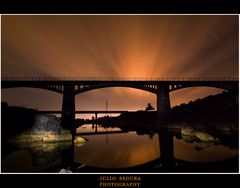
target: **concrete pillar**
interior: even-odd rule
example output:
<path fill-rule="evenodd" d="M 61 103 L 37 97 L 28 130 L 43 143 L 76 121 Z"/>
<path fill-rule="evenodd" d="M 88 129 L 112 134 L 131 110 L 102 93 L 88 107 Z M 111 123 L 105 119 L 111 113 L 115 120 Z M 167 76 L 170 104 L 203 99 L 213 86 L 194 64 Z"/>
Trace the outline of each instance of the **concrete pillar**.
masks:
<path fill-rule="evenodd" d="M 98 119 L 97 114 L 96 112 L 95 114 L 95 120 L 97 120 Z"/>
<path fill-rule="evenodd" d="M 171 108 L 170 105 L 169 91 L 168 86 L 158 86 L 157 89 L 158 90 L 157 97 L 157 108 L 158 114 L 165 114 L 169 112 Z"/>
<path fill-rule="evenodd" d="M 62 122 L 62 127 L 65 128 L 69 129 L 73 131 L 75 131 L 74 120 L 75 122 L 75 98 L 74 89 L 74 85 L 65 85 L 64 87 L 64 91 L 62 105 L 62 112 L 61 116 Z"/>

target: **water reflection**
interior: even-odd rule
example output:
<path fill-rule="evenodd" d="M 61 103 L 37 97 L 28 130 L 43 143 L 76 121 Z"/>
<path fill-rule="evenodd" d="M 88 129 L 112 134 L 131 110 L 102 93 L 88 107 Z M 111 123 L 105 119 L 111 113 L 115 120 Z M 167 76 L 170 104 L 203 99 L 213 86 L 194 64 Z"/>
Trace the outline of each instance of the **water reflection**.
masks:
<path fill-rule="evenodd" d="M 75 160 L 83 162 L 91 166 L 106 168 L 122 168 L 134 166 L 136 170 L 139 166 L 143 171 L 145 167 L 151 169 L 150 171 L 161 171 L 165 172 L 178 171 L 205 171 L 209 172 L 214 171 L 238 171 L 238 132 L 226 132 L 206 131 L 204 128 L 199 130 L 199 124 L 196 130 L 190 126 L 169 125 L 159 126 L 156 125 L 152 126 L 132 126 L 117 126 L 124 132 L 130 132 L 127 135 L 128 142 L 124 136 L 119 136 L 120 143 L 117 143 L 114 139 L 109 142 L 113 145 L 104 145 L 104 136 L 88 137 L 90 141 L 83 152 L 84 148 L 80 148 L 81 151 L 75 153 Z M 133 154 L 136 154 L 140 160 L 138 164 L 133 163 L 137 161 L 135 158 L 134 162 L 128 162 L 131 160 L 125 160 L 123 164 L 121 159 L 125 158 L 130 159 Z M 104 148 L 95 150 L 94 157 L 90 156 L 78 156 L 77 153 L 89 153 L 94 148 Z M 154 151 L 154 155 L 149 155 L 145 158 L 146 154 L 151 147 L 145 144 L 150 140 L 152 141 L 151 145 Z M 135 136 L 138 138 L 147 139 L 144 141 L 145 145 L 135 138 L 131 142 L 130 138 Z M 192 128 L 191 134 L 187 135 L 184 131 Z M 126 141 L 131 146 L 125 147 L 121 144 Z M 141 145 L 142 150 L 141 152 L 137 152 L 138 144 Z M 111 158 L 107 157 L 107 154 L 110 154 Z M 113 138 L 117 138 L 116 134 Z M 110 146 L 115 147 L 115 150 Z M 221 163 L 223 168 L 221 170 Z M 132 152 L 132 155 L 128 154 Z"/>
<path fill-rule="evenodd" d="M 10 154 L 2 158 L 2 171 L 7 172 L 14 172 L 18 171 L 27 172 L 58 172 L 63 168 L 70 169 L 74 172 L 116 172 L 120 171 L 127 172 L 238 172 L 238 132 L 225 133 L 223 132 L 207 132 L 203 130 L 198 131 L 193 134 L 187 135 L 189 128 L 170 125 L 162 127 L 155 125 L 140 126 L 116 127 L 89 125 L 83 125 L 77 129 L 77 134 L 83 135 L 88 141 L 85 145 L 75 146 L 70 142 L 66 142 L 54 144 L 42 144 L 22 145 Z M 16 165 L 20 158 L 25 165 Z M 215 139 L 210 142 L 211 138 Z M 186 129 L 184 133 L 183 129 Z"/>
<path fill-rule="evenodd" d="M 174 150 L 173 137 L 173 133 L 169 131 L 166 129 L 163 130 L 158 133 L 158 137 L 159 143 L 161 156 L 160 157 L 161 161 L 160 162 L 161 166 L 163 169 L 164 170 L 173 170 L 174 166 L 175 166 L 174 159 Z"/>
<path fill-rule="evenodd" d="M 54 165 L 60 164 L 61 152 L 62 151 L 67 148 L 71 145 L 71 142 L 53 143 L 40 143 L 36 142 L 34 143 L 21 143 L 17 144 L 18 149 L 10 154 L 3 158 L 1 162 L 2 166 L 2 171 L 5 172 L 28 172 L 39 171 L 44 170 L 44 169 Z M 21 162 L 18 161 L 20 160 Z"/>
<path fill-rule="evenodd" d="M 123 168 L 130 167 L 142 164 L 155 159 L 159 157 L 159 148 L 157 140 L 157 136 L 150 140 L 148 135 L 140 136 L 135 133 L 131 132 L 132 133 L 128 133 L 114 134 L 108 133 L 104 135 L 90 136 L 85 137 L 90 140 L 84 146 L 80 148 L 76 148 L 75 153 L 75 161 L 95 167 L 108 168 Z"/>

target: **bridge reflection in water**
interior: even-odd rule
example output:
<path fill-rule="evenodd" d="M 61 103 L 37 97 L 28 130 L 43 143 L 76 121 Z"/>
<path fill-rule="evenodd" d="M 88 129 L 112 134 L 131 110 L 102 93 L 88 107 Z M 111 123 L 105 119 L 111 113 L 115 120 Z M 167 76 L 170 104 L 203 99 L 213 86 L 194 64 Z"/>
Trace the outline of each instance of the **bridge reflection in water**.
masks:
<path fill-rule="evenodd" d="M 62 158 L 62 162 L 61 166 L 49 169 L 50 171 L 57 168 L 66 168 L 70 169 L 74 172 L 136 172 L 238 172 L 238 155 L 223 160 L 210 162 L 196 162 L 186 161 L 179 159 L 175 158 L 174 153 L 174 137 L 178 137 L 180 133 L 178 131 L 165 128 L 155 129 L 148 128 L 144 130 L 138 129 L 136 130 L 132 129 L 128 129 L 132 132 L 136 132 L 141 135 L 155 132 L 153 133 L 158 136 L 159 148 L 160 154 L 158 158 L 140 165 L 125 168 L 115 168 L 90 166 L 87 164 L 81 164 L 76 162 L 74 150 L 74 146 L 70 147 L 63 153 Z M 98 132 L 86 132 L 78 133 L 78 135 L 86 136 L 87 135 L 100 135 L 123 134 L 130 133 L 127 131 L 102 131 Z M 118 146 L 116 144 L 115 149 L 118 150 Z M 98 155 L 96 154 L 92 153 L 88 155 Z"/>
<path fill-rule="evenodd" d="M 38 143 L 32 145 L 28 144 L 15 149 L 12 153 L 3 157 L 1 162 L 2 166 L 2 172 L 49 172 L 51 173 L 58 172 L 62 169 L 67 169 L 77 173 L 88 172 L 238 172 L 238 133 L 232 134 L 221 134 L 215 136 L 221 140 L 217 145 L 213 144 L 200 151 L 195 149 L 197 142 L 189 143 L 187 139 L 182 136 L 181 129 L 168 126 L 160 127 L 156 125 L 141 127 L 128 127 L 124 129 L 104 127 L 94 125 L 94 130 L 91 125 L 83 125 L 78 130 L 77 134 L 82 136 L 89 141 L 82 145 L 75 145 L 71 142 L 53 143 L 46 144 Z M 18 162 L 21 158 L 21 163 Z"/>

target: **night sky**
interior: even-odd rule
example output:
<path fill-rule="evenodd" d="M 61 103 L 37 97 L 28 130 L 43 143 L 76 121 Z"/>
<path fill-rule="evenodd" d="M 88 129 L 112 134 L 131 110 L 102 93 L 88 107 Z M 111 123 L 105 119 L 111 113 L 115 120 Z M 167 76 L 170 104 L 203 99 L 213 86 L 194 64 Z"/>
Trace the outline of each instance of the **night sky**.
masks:
<path fill-rule="evenodd" d="M 74 77 L 78 76 L 85 77 L 160 77 L 234 77 L 238 76 L 239 26 L 238 16 L 230 15 L 217 15 L 213 16 L 199 15 L 171 15 L 126 15 L 122 16 L 112 15 L 58 15 L 54 16 L 20 15 L 1 16 L 1 76 L 36 77 L 60 77 L 65 76 Z M 105 100 L 108 100 L 109 110 L 120 110 L 143 109 L 149 101 L 156 107 L 156 96 L 144 91 L 126 88 L 110 88 L 96 90 L 80 94 L 76 98 L 76 110 L 105 110 Z M 61 109 L 62 95 L 47 90 L 19 88 L 2 90 L 2 101 L 6 101 L 10 104 L 49 110 Z M 223 91 L 218 89 L 203 87 L 184 89 L 171 93 L 171 106 Z"/>

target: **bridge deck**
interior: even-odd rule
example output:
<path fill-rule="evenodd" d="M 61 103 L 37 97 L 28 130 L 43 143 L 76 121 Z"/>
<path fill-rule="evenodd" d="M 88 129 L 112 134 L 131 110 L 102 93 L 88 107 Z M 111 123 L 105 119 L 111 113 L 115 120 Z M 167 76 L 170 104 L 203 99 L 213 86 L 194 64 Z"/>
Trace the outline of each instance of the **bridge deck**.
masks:
<path fill-rule="evenodd" d="M 75 114 L 96 114 L 94 113 L 103 114 L 108 114 L 113 113 L 111 114 L 115 113 L 115 114 L 127 112 L 132 112 L 130 111 L 121 111 L 115 110 L 117 111 L 75 111 Z M 49 110 L 50 111 L 38 111 L 38 113 L 45 113 L 60 114 L 63 112 L 61 111 L 56 111 L 58 110 L 53 111 Z"/>
<path fill-rule="evenodd" d="M 1 81 L 237 81 L 240 79 L 237 77 L 1 77 Z"/>

